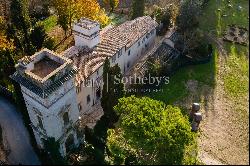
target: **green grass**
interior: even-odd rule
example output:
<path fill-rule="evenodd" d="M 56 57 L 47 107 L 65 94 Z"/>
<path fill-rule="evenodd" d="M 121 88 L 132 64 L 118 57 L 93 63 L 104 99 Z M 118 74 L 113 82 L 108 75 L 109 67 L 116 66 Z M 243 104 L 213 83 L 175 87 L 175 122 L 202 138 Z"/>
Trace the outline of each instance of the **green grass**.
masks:
<path fill-rule="evenodd" d="M 168 104 L 171 104 L 189 95 L 189 93 L 185 85 L 188 80 L 196 80 L 199 82 L 199 86 L 208 85 L 212 87 L 216 84 L 215 79 L 218 66 L 218 51 L 216 47 L 215 48 L 214 55 L 212 61 L 206 64 L 199 65 L 186 67 L 182 68 L 175 73 L 170 79 L 170 83 L 161 87 L 164 90 L 161 92 L 154 92 L 147 94 L 152 98 L 163 101 Z M 232 8 L 228 7 L 228 2 L 225 0 L 210 0 L 203 13 L 200 19 L 200 24 L 199 29 L 206 33 L 211 33 L 216 36 L 220 37 L 226 29 L 228 25 L 235 24 L 244 27 L 248 27 L 248 15 L 249 11 L 248 5 L 248 1 L 244 0 L 239 0 L 231 1 L 233 6 Z M 230 68 L 224 78 L 226 92 L 232 96 L 243 95 L 248 89 L 245 82 L 248 82 L 248 61 L 244 55 L 248 52 L 248 48 L 244 46 L 238 45 L 234 45 L 234 52 L 230 54 L 229 60 L 226 65 Z M 232 49 L 232 43 L 225 43 L 225 48 L 229 53 Z M 243 7 L 243 11 L 239 12 L 237 8 L 238 4 Z M 227 17 L 222 17 L 223 14 L 227 14 Z M 219 8 L 221 11 L 216 10 Z"/>
<path fill-rule="evenodd" d="M 211 33 L 218 37 L 222 37 L 226 29 L 229 25 L 236 24 L 237 26 L 244 27 L 248 29 L 249 19 L 248 20 L 249 11 L 248 0 L 237 0 L 231 1 L 232 8 L 228 6 L 228 2 L 225 0 L 224 1 L 220 0 L 210 0 L 206 9 L 200 20 L 200 29 L 207 33 Z M 225 42 L 224 47 L 228 54 L 227 57 L 225 66 L 226 70 L 223 74 L 224 87 L 227 95 L 232 98 L 238 98 L 238 99 L 247 95 L 249 87 L 248 86 L 249 77 L 248 76 L 249 72 L 248 67 L 249 67 L 248 63 L 248 59 L 246 57 L 248 53 L 248 47 L 236 44 Z M 242 8 L 242 11 L 239 11 L 238 8 L 239 4 Z M 222 17 L 225 13 L 228 17 Z"/>
<path fill-rule="evenodd" d="M 226 70 L 223 74 L 224 83 L 225 89 L 227 94 L 232 98 L 238 99 L 247 95 L 249 87 L 248 86 L 249 79 L 248 60 L 245 55 L 244 52 L 241 52 L 241 54 L 238 53 L 235 46 L 232 45 L 231 48 L 230 55 L 227 60 L 226 63 Z"/>
<path fill-rule="evenodd" d="M 120 13 L 120 15 L 112 13 L 111 13 L 109 17 L 110 19 L 110 23 L 113 25 L 119 25 L 126 21 L 127 21 L 126 16 L 125 15 L 121 15 Z"/>
<path fill-rule="evenodd" d="M 249 80 L 249 70 L 248 47 L 226 42 L 224 44 L 225 49 L 228 53 L 225 64 L 219 64 L 218 57 L 218 50 L 214 45 L 214 55 L 212 61 L 206 64 L 181 68 L 170 78 L 170 84 L 162 86 L 163 92 L 151 93 L 147 94 L 153 99 L 160 100 L 168 104 L 172 104 L 190 95 L 185 85 L 188 80 L 197 80 L 199 83 L 197 91 L 204 85 L 208 85 L 211 87 L 215 86 L 217 80 L 223 81 L 224 89 L 226 93 L 226 97 L 235 105 L 234 110 L 227 110 L 230 111 L 234 111 L 238 118 L 237 122 L 239 126 L 243 126 L 242 135 L 245 136 L 247 132 L 249 124 L 248 118 L 249 116 L 247 109 L 247 97 L 249 88 L 248 84 Z M 229 25 L 235 24 L 241 27 L 248 28 L 249 21 L 248 16 L 249 13 L 248 0 L 231 0 L 232 8 L 228 7 L 228 0 L 210 0 L 200 19 L 199 29 L 207 34 L 209 33 L 216 37 L 221 37 Z M 193 162 L 198 158 L 192 157 L 196 155 L 194 154 L 190 156 L 190 154 L 197 152 L 197 143 L 195 143 L 187 149 L 186 159 L 182 163 L 195 163 L 200 161 Z M 243 7 L 243 11 L 239 12 L 237 8 L 238 4 Z M 219 67 L 223 71 L 220 77 L 217 73 Z M 225 13 L 228 17 L 222 17 Z M 246 135 L 246 142 L 248 142 L 248 138 Z M 218 12 L 218 8 L 222 10 Z M 223 69 L 225 66 L 225 72 Z M 201 162 L 196 164 L 202 164 Z"/>
<path fill-rule="evenodd" d="M 212 87 L 215 85 L 216 67 L 217 53 L 216 50 L 213 54 L 212 60 L 209 63 L 205 64 L 196 65 L 192 66 L 184 67 L 180 69 L 171 76 L 170 79 L 169 84 L 164 85 L 161 87 L 164 91 L 157 92 L 153 92 L 148 94 L 151 98 L 165 102 L 167 104 L 172 104 L 176 101 L 180 100 L 185 97 L 189 94 L 187 88 L 186 89 L 186 84 L 188 80 L 196 80 L 201 84 L 205 84 Z"/>
<path fill-rule="evenodd" d="M 249 1 L 247 0 L 231 0 L 232 7 L 228 7 L 228 3 L 227 0 L 210 0 L 207 5 L 205 10 L 202 15 L 200 21 L 200 28 L 205 31 L 215 33 L 220 36 L 223 34 L 226 29 L 228 25 L 235 24 L 239 26 L 245 27 L 248 28 L 248 24 L 249 20 L 248 17 L 249 13 L 249 9 L 248 5 Z M 239 11 L 238 8 L 239 4 L 242 7 L 242 11 Z M 222 16 L 224 15 L 228 15 L 226 17 Z M 219 9 L 221 10 L 219 12 L 218 8 Z"/>
<path fill-rule="evenodd" d="M 39 24 L 40 22 L 43 26 L 44 25 L 46 32 L 48 32 L 54 27 L 57 25 L 57 16 L 53 15 L 49 17 L 42 21 L 39 21 Z"/>

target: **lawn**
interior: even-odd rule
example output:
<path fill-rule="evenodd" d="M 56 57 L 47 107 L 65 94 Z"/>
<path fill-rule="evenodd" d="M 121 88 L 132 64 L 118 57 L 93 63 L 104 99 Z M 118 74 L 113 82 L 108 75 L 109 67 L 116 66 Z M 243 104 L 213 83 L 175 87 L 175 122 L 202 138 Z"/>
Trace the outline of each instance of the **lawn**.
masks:
<path fill-rule="evenodd" d="M 169 84 L 163 85 L 161 88 L 164 90 L 160 92 L 153 92 L 149 94 L 148 94 L 151 98 L 165 102 L 167 104 L 172 104 L 177 101 L 189 95 L 188 91 L 186 87 L 186 84 L 188 80 L 196 80 L 201 84 L 205 84 L 209 86 L 214 86 L 215 84 L 216 66 L 217 54 L 216 50 L 213 54 L 213 58 L 212 59 L 209 63 L 192 66 L 184 67 L 175 72 L 170 78 Z"/>
<path fill-rule="evenodd" d="M 228 95 L 236 100 L 245 96 L 248 92 L 249 87 L 248 86 L 249 77 L 249 72 L 248 67 L 249 69 L 248 60 L 245 55 L 244 51 L 242 51 L 238 52 L 236 47 L 233 44 L 230 49 L 230 55 L 227 60 L 225 66 L 226 66 L 225 71 L 224 75 L 223 73 L 224 78 L 223 76 L 224 81 L 225 89 Z"/>
<path fill-rule="evenodd" d="M 185 67 L 180 69 L 170 77 L 170 83 L 161 87 L 164 90 L 160 92 L 153 92 L 148 95 L 153 98 L 164 102 L 168 104 L 172 104 L 175 102 L 180 100 L 189 95 L 188 91 L 185 85 L 188 80 L 196 80 L 199 82 L 199 86 L 206 85 L 213 87 L 216 83 L 216 71 L 218 67 L 218 49 L 214 46 L 213 58 L 209 63 L 193 66 Z M 228 2 L 220 0 L 210 0 L 205 9 L 201 17 L 199 29 L 206 33 L 210 33 L 215 36 L 220 37 L 226 29 L 228 25 L 235 24 L 244 27 L 248 27 L 248 1 L 244 0 L 232 1 L 232 7 L 228 7 Z M 239 95 L 243 96 L 247 94 L 248 88 L 247 84 L 248 82 L 248 60 L 245 55 L 248 54 L 248 47 L 233 44 L 229 43 L 225 43 L 225 48 L 227 51 L 229 56 L 228 61 L 226 65 L 228 69 L 226 73 L 224 73 L 225 89 L 229 96 L 234 96 L 234 97 Z M 242 6 L 242 10 L 241 13 L 238 9 L 238 6 Z M 226 17 L 222 17 L 225 13 L 229 16 Z M 222 11 L 218 11 L 219 8 Z"/>
<path fill-rule="evenodd" d="M 222 41 L 222 48 L 224 48 L 226 53 L 225 55 L 220 54 L 220 51 L 215 43 L 213 43 L 214 52 L 212 61 L 206 64 L 186 67 L 180 69 L 170 77 L 170 84 L 162 86 L 163 92 L 152 93 L 148 94 L 152 98 L 163 101 L 168 104 L 174 104 L 186 109 L 193 102 L 200 102 L 206 111 L 201 134 L 199 139 L 202 143 L 203 147 L 198 151 L 201 153 L 206 152 L 205 158 L 215 157 L 215 163 L 217 161 L 228 164 L 233 164 L 238 163 L 245 164 L 249 163 L 248 157 L 249 143 L 249 118 L 249 111 L 248 106 L 249 98 L 249 51 L 248 46 L 244 46 L 227 42 L 223 42 L 221 39 L 226 29 L 230 25 L 234 24 L 248 29 L 249 20 L 248 15 L 249 13 L 248 0 L 231 0 L 232 7 L 228 6 L 228 0 L 209 0 L 200 18 L 199 29 L 206 34 L 208 34 L 218 41 Z M 190 93 L 189 89 L 185 88 L 188 80 L 195 80 L 199 82 L 195 94 Z M 219 125 L 217 130 L 214 125 Z M 224 150 L 220 149 L 222 145 Z M 239 6 L 242 7 L 240 12 Z M 230 153 L 235 151 L 235 154 Z"/>
<path fill-rule="evenodd" d="M 248 28 L 249 16 L 249 7 L 248 5 L 249 1 L 247 0 L 231 0 L 231 3 L 232 7 L 227 6 L 229 5 L 228 0 L 210 0 L 207 5 L 205 10 L 202 15 L 199 23 L 201 29 L 207 32 L 219 35 L 221 38 L 221 36 L 226 29 L 228 25 L 236 24 L 236 25 Z M 243 9 L 239 10 L 239 6 L 243 7 L 241 8 Z"/>
<path fill-rule="evenodd" d="M 44 20 L 42 21 L 37 22 L 40 23 L 43 25 L 44 25 L 45 29 L 47 33 L 54 28 L 57 24 L 57 16 L 53 15 L 50 16 Z"/>

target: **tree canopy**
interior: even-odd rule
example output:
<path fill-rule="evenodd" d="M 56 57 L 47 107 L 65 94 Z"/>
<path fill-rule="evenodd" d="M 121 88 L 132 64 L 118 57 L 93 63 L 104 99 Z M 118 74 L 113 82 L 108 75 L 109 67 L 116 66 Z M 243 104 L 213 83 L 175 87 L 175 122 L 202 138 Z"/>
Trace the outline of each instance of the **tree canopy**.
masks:
<path fill-rule="evenodd" d="M 98 0 L 53 0 L 53 6 L 55 7 L 58 17 L 58 22 L 61 27 L 66 31 L 71 28 L 71 25 L 73 21 L 81 18 L 84 17 L 94 20 L 95 20 L 100 22 L 102 26 L 105 26 L 108 22 L 108 18 L 104 11 L 99 5 L 97 1 Z"/>
<path fill-rule="evenodd" d="M 45 40 L 47 38 L 47 34 L 46 33 L 43 25 L 41 24 L 37 24 L 33 27 L 35 28 L 31 30 L 30 38 L 31 42 L 36 48 L 38 50 L 42 48 Z"/>
<path fill-rule="evenodd" d="M 144 16 L 145 6 L 145 0 L 133 0 L 132 4 L 132 8 L 131 19 L 134 19 L 138 17 Z"/>
<path fill-rule="evenodd" d="M 11 0 L 10 11 L 10 19 L 11 25 L 9 25 L 8 31 L 8 35 L 13 39 L 16 46 L 17 47 L 25 53 L 30 55 L 34 53 L 35 50 L 34 49 L 29 39 L 29 31 L 31 27 L 31 24 L 29 16 L 28 8 L 28 4 L 27 0 L 13 0 L 12 2 Z"/>
<path fill-rule="evenodd" d="M 200 1 L 185 0 L 182 4 L 180 9 L 179 14 L 177 17 L 177 25 L 179 29 L 180 30 L 184 33 L 191 30 L 195 29 L 198 25 L 199 24 L 198 17 L 200 13 L 201 9 L 201 5 Z"/>
<path fill-rule="evenodd" d="M 119 0 L 103 0 L 104 4 L 109 8 L 110 8 L 110 12 L 113 12 L 116 7 L 118 6 L 119 2 Z"/>
<path fill-rule="evenodd" d="M 167 106 L 163 103 L 149 98 L 148 97 L 138 98 L 133 96 L 125 98 L 121 98 L 115 109 L 120 116 L 119 124 L 116 129 L 112 129 L 108 130 L 107 146 L 110 153 L 112 164 L 128 164 L 132 162 L 134 164 L 181 164 L 186 145 L 188 145 L 193 140 L 193 136 L 189 122 L 187 117 L 183 116 L 179 108 L 171 106 Z"/>

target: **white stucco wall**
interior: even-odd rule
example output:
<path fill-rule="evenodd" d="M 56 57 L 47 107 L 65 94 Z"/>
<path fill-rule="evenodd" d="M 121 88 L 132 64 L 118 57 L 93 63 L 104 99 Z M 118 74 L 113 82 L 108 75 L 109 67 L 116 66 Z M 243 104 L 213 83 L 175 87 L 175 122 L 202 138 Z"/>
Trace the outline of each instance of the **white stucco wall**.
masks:
<path fill-rule="evenodd" d="M 92 28 L 88 29 L 81 27 L 76 24 L 73 25 L 73 29 L 75 44 L 77 46 L 89 46 L 87 47 L 92 48 L 97 45 L 100 41 L 100 35 L 99 33 L 100 29 L 100 25 L 98 25 Z"/>
<path fill-rule="evenodd" d="M 156 30 L 153 30 L 153 34 L 149 32 L 150 34 L 148 38 L 146 38 L 147 34 L 146 34 L 139 39 L 129 48 L 125 49 L 125 47 L 124 46 L 121 50 L 121 56 L 118 57 L 118 53 L 113 56 L 113 57 L 109 59 L 110 61 L 110 65 L 113 66 L 117 63 L 121 69 L 122 74 L 124 74 L 124 70 L 125 68 L 125 72 L 132 67 L 141 56 L 143 54 L 147 51 L 145 47 L 146 43 L 148 46 L 148 50 L 153 43 L 154 43 L 156 35 Z M 85 87 L 84 83 L 82 83 L 80 92 L 77 94 L 77 98 L 78 104 L 81 104 L 82 109 L 79 114 L 88 113 L 93 110 L 91 110 L 93 103 L 96 104 L 96 94 L 97 86 L 92 87 L 92 85 L 89 86 L 91 87 Z M 102 77 L 103 71 L 103 66 L 101 66 L 98 70 L 91 75 L 90 75 L 88 79 L 94 82 L 100 77 Z M 90 95 L 90 101 L 87 105 L 87 96 Z M 129 68 L 127 67 L 128 61 L 130 64 Z M 140 40 L 140 46 L 137 45 Z M 130 51 L 130 55 L 128 55 L 129 49 Z M 111 60 L 115 57 L 115 61 Z M 143 40 L 144 38 L 144 42 L 142 42 Z"/>
<path fill-rule="evenodd" d="M 58 100 L 53 104 L 50 107 L 46 108 L 43 104 L 49 102 L 51 105 L 51 101 L 50 101 L 45 102 L 45 101 L 26 88 L 22 86 L 21 88 L 23 92 L 23 96 L 25 100 L 30 119 L 33 125 L 36 127 L 38 126 L 38 120 L 37 116 L 40 116 L 42 120 L 43 126 L 46 132 L 47 137 L 53 137 L 57 140 L 63 135 L 65 127 L 62 115 L 60 113 L 65 105 L 70 105 L 70 108 L 68 113 L 69 115 L 69 121 L 70 119 L 74 123 L 78 120 L 79 116 L 79 112 L 77 107 L 77 103 L 76 92 L 74 85 L 70 87 L 66 85 L 72 84 L 73 80 L 73 79 L 69 81 L 63 86 L 55 92 L 49 97 L 52 101 L 53 100 L 53 96 Z M 41 141 L 37 139 L 37 143 L 41 146 Z M 64 94 L 59 98 L 58 98 L 57 94 Z M 39 115 L 35 110 L 34 112 L 34 108 L 41 114 Z"/>

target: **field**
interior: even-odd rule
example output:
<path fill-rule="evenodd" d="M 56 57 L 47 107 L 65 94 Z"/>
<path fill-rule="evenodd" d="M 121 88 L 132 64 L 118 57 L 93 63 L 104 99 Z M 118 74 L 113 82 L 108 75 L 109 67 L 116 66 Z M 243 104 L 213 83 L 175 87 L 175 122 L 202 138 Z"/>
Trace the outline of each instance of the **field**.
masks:
<path fill-rule="evenodd" d="M 249 161 L 248 142 L 249 138 L 248 133 L 249 120 L 248 122 L 249 113 L 248 104 L 249 88 L 248 84 L 249 80 L 249 65 L 248 46 L 243 46 L 231 43 L 223 42 L 222 38 L 223 34 L 228 26 L 234 24 L 249 29 L 248 25 L 249 21 L 249 9 L 248 5 L 249 1 L 245 0 L 235 0 L 230 3 L 232 7 L 228 6 L 228 1 L 224 0 L 210 0 L 204 10 L 200 18 L 200 22 L 199 29 L 209 36 L 210 41 L 213 43 L 214 50 L 213 55 L 213 60 L 207 64 L 186 67 L 178 70 L 174 75 L 170 77 L 170 84 L 162 86 L 164 92 L 151 93 L 150 97 L 163 101 L 168 104 L 180 105 L 184 110 L 188 110 L 193 102 L 197 102 L 201 103 L 204 120 L 201 125 L 199 140 L 199 157 L 202 163 L 209 164 L 247 164 Z"/>

